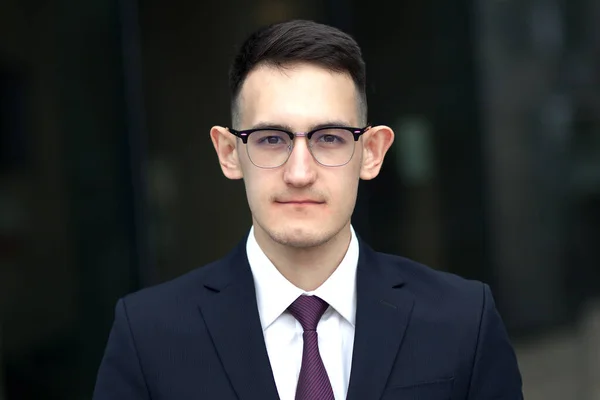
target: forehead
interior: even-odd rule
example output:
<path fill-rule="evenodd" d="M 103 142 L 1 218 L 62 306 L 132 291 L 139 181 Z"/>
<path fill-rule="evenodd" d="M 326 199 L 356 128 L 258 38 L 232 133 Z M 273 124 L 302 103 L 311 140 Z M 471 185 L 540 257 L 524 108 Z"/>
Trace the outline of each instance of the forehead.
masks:
<path fill-rule="evenodd" d="M 264 122 L 289 125 L 298 130 L 308 129 L 312 126 L 333 121 L 339 121 L 355 127 L 358 123 L 358 95 L 355 84 L 348 74 L 329 71 L 321 67 L 309 64 L 297 64 L 283 67 L 260 66 L 249 73 L 243 85 L 240 95 L 239 108 L 241 119 L 241 126 L 245 129 Z"/>

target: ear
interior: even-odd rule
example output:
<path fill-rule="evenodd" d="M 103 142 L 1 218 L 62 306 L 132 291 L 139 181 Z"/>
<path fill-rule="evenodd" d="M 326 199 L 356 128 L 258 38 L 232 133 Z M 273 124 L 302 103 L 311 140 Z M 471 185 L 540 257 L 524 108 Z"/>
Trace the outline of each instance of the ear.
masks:
<path fill-rule="evenodd" d="M 234 180 L 243 178 L 243 175 L 236 147 L 236 137 L 227 130 L 229 129 L 219 126 L 215 126 L 211 128 L 210 134 L 212 142 L 216 151 L 223 174 L 228 178 Z"/>
<path fill-rule="evenodd" d="M 385 155 L 391 146 L 394 140 L 394 133 L 391 128 L 381 125 L 383 126 L 378 126 L 372 127 L 362 135 L 363 145 L 363 151 L 362 164 L 360 172 L 360 178 L 364 180 L 370 180 L 375 178 L 379 173 L 383 163 Z"/>

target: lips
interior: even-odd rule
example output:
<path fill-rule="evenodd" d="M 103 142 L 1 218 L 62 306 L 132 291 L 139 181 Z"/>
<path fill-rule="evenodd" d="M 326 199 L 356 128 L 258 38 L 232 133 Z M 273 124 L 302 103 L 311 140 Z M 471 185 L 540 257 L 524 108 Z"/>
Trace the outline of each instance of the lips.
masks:
<path fill-rule="evenodd" d="M 281 197 L 275 197 L 273 201 L 277 204 L 290 205 L 316 205 L 323 204 L 326 202 L 322 198 L 310 197 L 301 197 L 283 196 Z"/>
<path fill-rule="evenodd" d="M 280 201 L 276 201 L 276 203 L 283 204 L 315 204 L 315 205 L 319 204 L 323 204 L 325 202 L 313 200 L 308 200 L 300 199 L 298 200 L 290 200 Z"/>

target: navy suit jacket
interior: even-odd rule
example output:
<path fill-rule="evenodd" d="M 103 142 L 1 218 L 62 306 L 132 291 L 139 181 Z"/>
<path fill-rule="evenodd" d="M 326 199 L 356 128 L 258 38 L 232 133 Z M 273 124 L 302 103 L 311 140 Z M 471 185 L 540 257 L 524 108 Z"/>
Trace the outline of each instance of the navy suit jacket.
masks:
<path fill-rule="evenodd" d="M 347 400 L 511 400 L 522 399 L 522 385 L 516 357 L 487 285 L 434 270 L 403 258 L 375 252 L 361 241 L 357 275 L 357 307 L 354 348 Z M 93 400 L 269 400 L 278 398 L 259 319 L 252 274 L 246 256 L 244 241 L 226 257 L 169 282 L 126 296 L 117 303 L 114 323 L 97 377 Z"/>

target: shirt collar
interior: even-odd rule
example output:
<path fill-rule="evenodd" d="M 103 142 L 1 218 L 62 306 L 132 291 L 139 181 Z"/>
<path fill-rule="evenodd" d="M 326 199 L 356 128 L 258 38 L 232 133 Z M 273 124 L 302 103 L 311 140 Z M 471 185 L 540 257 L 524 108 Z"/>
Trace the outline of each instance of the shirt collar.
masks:
<path fill-rule="evenodd" d="M 347 251 L 342 261 L 333 273 L 319 288 L 311 292 L 305 292 L 288 281 L 276 268 L 262 250 L 256 241 L 254 234 L 254 227 L 252 227 L 246 243 L 247 256 L 253 274 L 258 308 L 262 329 L 267 329 L 289 306 L 295 300 L 302 294 L 317 295 L 325 301 L 354 327 L 356 314 L 356 275 L 359 252 L 358 240 L 353 228 L 351 226 L 351 240 Z"/>

